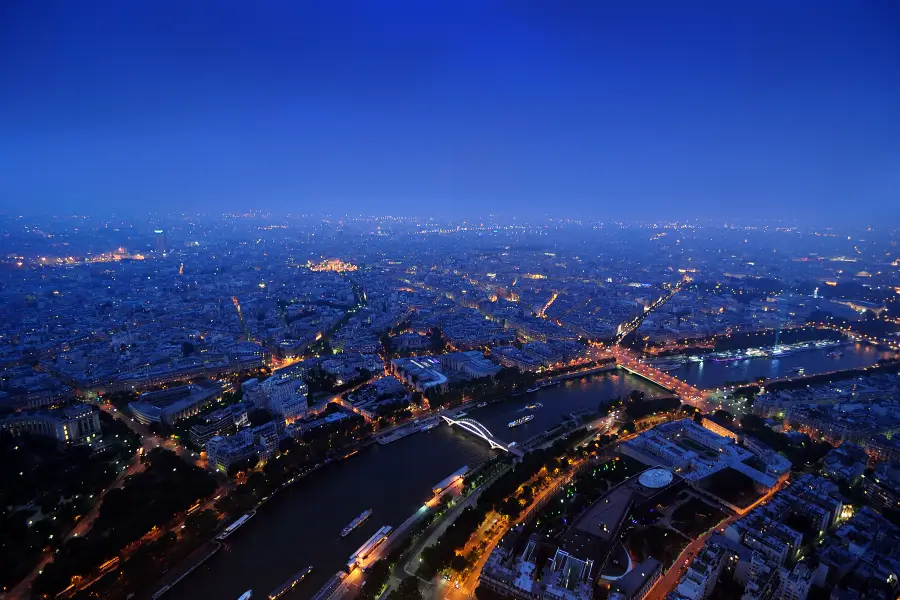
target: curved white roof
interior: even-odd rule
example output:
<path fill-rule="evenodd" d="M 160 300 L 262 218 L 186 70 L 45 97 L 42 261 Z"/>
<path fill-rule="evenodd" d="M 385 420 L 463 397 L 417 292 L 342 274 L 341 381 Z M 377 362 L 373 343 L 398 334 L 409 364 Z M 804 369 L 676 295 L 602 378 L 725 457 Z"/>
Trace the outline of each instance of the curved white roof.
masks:
<path fill-rule="evenodd" d="M 673 475 L 669 470 L 662 468 L 654 468 L 646 471 L 640 475 L 639 480 L 640 484 L 648 488 L 655 489 L 666 487 L 673 481 Z"/>

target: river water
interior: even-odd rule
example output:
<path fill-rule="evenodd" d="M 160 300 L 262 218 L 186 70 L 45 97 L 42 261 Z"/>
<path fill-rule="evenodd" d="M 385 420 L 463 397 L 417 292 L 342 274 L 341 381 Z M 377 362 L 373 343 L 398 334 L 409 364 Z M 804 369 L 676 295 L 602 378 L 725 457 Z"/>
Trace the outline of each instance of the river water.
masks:
<path fill-rule="evenodd" d="M 229 538 L 223 550 L 166 595 L 169 600 L 192 600 L 197 598 L 234 599 L 250 588 L 256 598 L 267 598 L 267 594 L 306 566 L 314 566 L 312 574 L 285 598 L 298 600 L 312 596 L 368 537 L 383 525 L 397 526 L 430 499 L 432 486 L 464 465 L 474 467 L 494 455 L 487 443 L 460 429 L 443 425 L 430 431 L 417 433 L 387 445 L 374 444 L 347 460 L 324 467 L 276 496 L 250 522 Z M 631 390 L 642 390 L 650 396 L 666 393 L 655 385 L 619 370 L 576 380 L 484 407 L 468 409 L 468 417 L 477 420 L 504 442 L 523 441 L 561 422 L 567 413 L 598 408 L 602 402 L 627 396 Z M 806 375 L 865 366 L 891 355 L 866 344 L 842 345 L 843 356 L 836 358 L 826 356 L 833 349 L 807 350 L 776 358 L 749 359 L 727 363 L 711 361 L 691 362 L 670 373 L 700 388 L 711 389 L 731 381 L 750 381 L 759 377 L 774 378 L 795 375 L 793 368 L 804 366 Z M 373 508 L 372 517 L 346 538 L 340 539 L 339 530 L 367 508 Z M 528 413 L 536 417 L 522 426 L 510 428 L 506 424 Z M 533 410 L 524 407 L 538 402 L 541 406 Z"/>
<path fill-rule="evenodd" d="M 312 564 L 314 571 L 294 590 L 284 598 L 295 600 L 311 597 L 347 561 L 352 553 L 382 525 L 399 525 L 430 498 L 432 486 L 464 465 L 474 467 L 494 455 L 486 442 L 462 430 L 444 425 L 429 431 L 417 433 L 387 445 L 374 444 L 347 460 L 326 466 L 281 493 L 264 506 L 252 520 L 230 537 L 219 553 L 164 596 L 168 600 L 191 600 L 202 598 L 233 600 L 250 588 L 254 598 L 264 598 L 295 573 Z M 521 441 L 561 422 L 565 413 L 598 408 L 602 401 L 624 397 L 633 389 L 644 391 L 650 396 L 665 393 L 659 387 L 620 371 L 574 380 L 479 409 L 471 409 L 468 416 L 485 425 L 494 435 L 505 442 Z M 372 516 L 345 539 L 338 536 L 342 528 L 367 508 L 373 508 Z M 536 415 L 530 423 L 508 429 L 507 423 L 528 413 Z M 526 404 L 542 403 L 536 410 L 525 409 Z"/>
<path fill-rule="evenodd" d="M 709 358 L 699 362 L 688 362 L 679 368 L 669 371 L 671 375 L 701 389 L 712 389 L 740 382 L 754 382 L 759 378 L 773 379 L 798 376 L 797 368 L 803 367 L 805 376 L 835 371 L 869 366 L 882 359 L 896 356 L 891 352 L 878 350 L 875 346 L 865 343 L 855 343 L 832 348 L 801 350 L 794 353 L 778 357 L 751 358 L 730 362 L 717 362 Z M 828 357 L 829 353 L 836 350 L 843 353 L 840 357 Z"/>

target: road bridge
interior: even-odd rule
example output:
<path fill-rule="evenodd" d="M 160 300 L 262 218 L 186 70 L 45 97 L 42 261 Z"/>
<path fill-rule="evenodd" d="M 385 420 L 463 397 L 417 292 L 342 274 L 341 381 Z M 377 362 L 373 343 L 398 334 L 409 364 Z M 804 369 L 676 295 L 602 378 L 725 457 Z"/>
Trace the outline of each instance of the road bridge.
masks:
<path fill-rule="evenodd" d="M 649 380 L 680 397 L 684 403 L 698 404 L 705 400 L 705 394 L 700 390 L 669 374 L 664 372 L 641 360 L 635 355 L 623 347 L 616 347 L 614 351 L 618 366 L 634 374 Z"/>

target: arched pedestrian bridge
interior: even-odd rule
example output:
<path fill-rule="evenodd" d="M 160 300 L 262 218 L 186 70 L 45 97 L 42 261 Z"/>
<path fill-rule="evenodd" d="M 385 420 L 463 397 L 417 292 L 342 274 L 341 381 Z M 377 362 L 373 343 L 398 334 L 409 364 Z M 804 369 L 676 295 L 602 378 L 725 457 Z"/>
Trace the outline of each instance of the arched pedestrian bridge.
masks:
<path fill-rule="evenodd" d="M 510 448 L 510 446 L 501 440 L 497 439 L 484 425 L 472 419 L 466 418 L 455 419 L 442 414 L 442 418 L 451 426 L 456 425 L 488 442 L 492 449 L 496 448 L 504 451 L 513 453 L 517 455 L 521 455 L 521 451 L 516 447 Z"/>

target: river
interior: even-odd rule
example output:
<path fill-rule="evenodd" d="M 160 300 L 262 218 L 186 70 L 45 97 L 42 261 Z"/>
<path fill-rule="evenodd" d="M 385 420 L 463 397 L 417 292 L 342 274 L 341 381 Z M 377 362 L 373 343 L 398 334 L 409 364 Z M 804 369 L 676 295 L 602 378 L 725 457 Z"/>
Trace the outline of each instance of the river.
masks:
<path fill-rule="evenodd" d="M 290 600 L 309 598 L 348 560 L 350 555 L 382 525 L 397 526 L 431 497 L 431 486 L 464 465 L 474 467 L 494 455 L 485 442 L 462 430 L 444 425 L 427 432 L 417 433 L 387 445 L 374 444 L 348 460 L 326 466 L 276 496 L 259 511 L 256 517 L 230 537 L 217 555 L 165 595 L 163 600 L 190 600 L 201 598 L 232 600 L 251 588 L 255 598 L 266 598 L 268 593 L 310 564 L 315 570 L 293 591 L 284 597 Z M 521 441 L 563 421 L 563 413 L 598 408 L 602 401 L 625 396 L 633 389 L 644 391 L 650 396 L 666 393 L 650 383 L 619 371 L 576 380 L 470 411 L 468 416 L 482 423 L 503 441 Z M 343 540 L 338 532 L 368 507 L 373 509 L 372 517 Z M 536 418 L 522 427 L 508 428 L 506 423 L 531 412 Z M 541 403 L 541 407 L 530 412 L 524 405 Z"/>
<path fill-rule="evenodd" d="M 751 358 L 729 362 L 717 362 L 708 357 L 701 362 L 687 362 L 679 368 L 669 371 L 670 374 L 700 389 L 711 389 L 739 382 L 755 382 L 758 378 L 773 379 L 799 376 L 797 369 L 802 367 L 806 376 L 828 372 L 869 366 L 882 359 L 895 356 L 894 352 L 878 350 L 875 346 L 865 343 L 853 343 L 837 347 L 797 351 L 791 354 L 778 357 Z M 838 357 L 832 357 L 827 355 L 836 350 L 843 354 Z"/>

